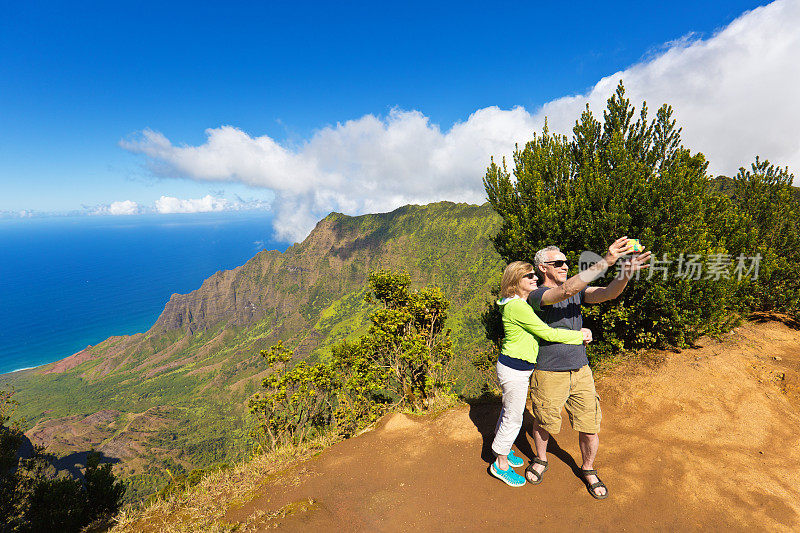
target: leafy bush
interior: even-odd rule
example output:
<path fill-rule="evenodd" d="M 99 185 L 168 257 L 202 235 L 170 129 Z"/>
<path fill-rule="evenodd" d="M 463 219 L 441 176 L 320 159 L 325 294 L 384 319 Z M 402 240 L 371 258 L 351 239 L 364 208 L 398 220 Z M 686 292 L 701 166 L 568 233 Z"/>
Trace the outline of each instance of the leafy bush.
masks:
<path fill-rule="evenodd" d="M 331 377 L 329 364 L 321 363 L 311 365 L 302 361 L 289 371 L 288 365 L 293 354 L 280 343 L 260 353 L 272 371 L 263 381 L 264 392 L 256 395 L 250 400 L 250 410 L 260 418 L 260 429 L 267 436 L 270 449 L 275 449 L 286 443 L 299 443 L 307 437 L 309 432 L 323 428 L 329 425 L 331 414 Z"/>
<path fill-rule="evenodd" d="M 345 341 L 333 346 L 330 356 L 314 364 L 302 361 L 289 369 L 293 354 L 280 343 L 261 353 L 272 371 L 263 381 L 264 391 L 250 399 L 250 410 L 260 420 L 256 436 L 272 449 L 288 444 L 296 444 L 310 437 L 331 430 L 346 437 L 373 421 L 389 408 L 403 403 L 414 409 L 427 409 L 438 396 L 450 390 L 445 368 L 452 355 L 452 347 L 448 331 L 443 330 L 449 304 L 438 287 L 428 287 L 418 291 L 411 291 L 409 275 L 380 270 L 369 274 L 370 291 L 366 301 L 382 305 L 370 317 L 371 325 L 368 333 L 356 341 Z"/>
<path fill-rule="evenodd" d="M 119 509 L 125 492 L 125 486 L 116 480 L 110 463 L 101 463 L 101 454 L 91 451 L 87 456 L 83 487 L 84 497 L 87 503 L 86 518 L 91 522 L 98 518 L 114 516 Z"/>
<path fill-rule="evenodd" d="M 369 300 L 373 298 L 385 306 L 372 314 L 370 332 L 361 342 L 366 342 L 368 355 L 379 368 L 390 369 L 387 385 L 400 399 L 415 409 L 426 409 L 439 393 L 449 391 L 449 386 L 445 374 L 445 366 L 452 357 L 452 345 L 449 332 L 444 329 L 449 304 L 439 287 L 428 287 L 413 293 L 410 289 L 410 279 L 408 274 L 396 274 L 382 270 L 370 274 L 369 278 L 374 294 L 366 296 Z"/>
<path fill-rule="evenodd" d="M 749 170 L 742 168 L 734 178 L 731 196 L 734 207 L 741 217 L 742 230 L 748 237 L 746 245 L 742 251 L 753 255 L 757 253 L 762 257 L 759 274 L 756 280 L 746 279 L 739 291 L 740 300 L 754 311 L 778 311 L 788 313 L 796 318 L 800 315 L 800 204 L 796 189 L 792 187 L 793 176 L 787 168 L 777 168 L 768 161 L 757 157 Z"/>
<path fill-rule="evenodd" d="M 670 106 L 664 104 L 649 121 L 645 103 L 637 116 L 621 82 L 607 103 L 601 123 L 587 108 L 576 122 L 571 139 L 544 131 L 514 153 L 513 179 L 505 164 L 490 163 L 484 181 L 489 201 L 504 221 L 493 243 L 505 261 L 532 260 L 537 250 L 553 243 L 560 246 L 574 266 L 581 250 L 602 253 L 614 238 L 626 234 L 640 239 L 653 253 L 653 265 L 641 283 L 633 282 L 617 300 L 585 308 L 584 315 L 600 342 L 589 347 L 592 358 L 622 349 L 650 346 L 686 346 L 703 334 L 723 332 L 737 320 L 736 310 L 797 308 L 797 260 L 798 248 L 796 202 L 791 199 L 788 171 L 776 170 L 757 161 L 752 172 L 743 171 L 736 177 L 733 198 L 720 193 L 707 176 L 707 163 L 703 155 L 684 148 Z M 734 267 L 760 252 L 766 259 L 766 270 L 757 282 L 738 277 Z M 699 280 L 684 274 L 691 263 L 699 264 Z M 575 265 L 569 274 L 578 273 Z"/>

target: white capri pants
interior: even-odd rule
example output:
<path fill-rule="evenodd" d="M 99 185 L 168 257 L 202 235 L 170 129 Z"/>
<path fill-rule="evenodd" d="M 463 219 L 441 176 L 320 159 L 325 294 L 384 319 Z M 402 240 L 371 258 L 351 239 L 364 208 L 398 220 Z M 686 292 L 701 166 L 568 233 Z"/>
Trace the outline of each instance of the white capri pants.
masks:
<path fill-rule="evenodd" d="M 492 444 L 492 450 L 497 455 L 507 455 L 517 437 L 522 426 L 524 409 L 525 409 L 532 370 L 515 370 L 498 362 L 496 366 L 499 383 L 502 390 L 502 407 L 497 424 L 495 437 Z"/>

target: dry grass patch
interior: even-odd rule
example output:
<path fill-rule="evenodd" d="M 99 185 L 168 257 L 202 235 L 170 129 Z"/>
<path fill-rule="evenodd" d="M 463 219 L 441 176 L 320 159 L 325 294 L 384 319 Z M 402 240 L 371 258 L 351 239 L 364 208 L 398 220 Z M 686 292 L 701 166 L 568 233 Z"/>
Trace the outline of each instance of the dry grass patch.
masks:
<path fill-rule="evenodd" d="M 230 509 L 241 505 L 252 499 L 260 487 L 294 464 L 310 457 L 339 440 L 339 437 L 325 436 L 297 447 L 287 446 L 272 452 L 255 456 L 248 461 L 237 464 L 232 468 L 208 474 L 196 485 L 181 493 L 157 500 L 142 508 L 129 507 L 118 513 L 116 526 L 112 529 L 112 533 L 153 532 L 177 533 L 250 531 L 257 521 L 261 523 L 277 517 L 255 516 L 245 524 L 229 524 L 222 519 Z"/>

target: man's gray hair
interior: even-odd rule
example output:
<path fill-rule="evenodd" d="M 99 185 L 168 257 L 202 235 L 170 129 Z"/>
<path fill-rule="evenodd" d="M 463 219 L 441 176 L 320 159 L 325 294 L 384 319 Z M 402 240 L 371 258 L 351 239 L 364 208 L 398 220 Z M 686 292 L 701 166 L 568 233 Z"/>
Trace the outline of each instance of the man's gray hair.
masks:
<path fill-rule="evenodd" d="M 537 251 L 534 257 L 533 265 L 537 272 L 539 265 L 547 261 L 547 256 L 549 252 L 562 252 L 556 245 L 551 245 Z"/>

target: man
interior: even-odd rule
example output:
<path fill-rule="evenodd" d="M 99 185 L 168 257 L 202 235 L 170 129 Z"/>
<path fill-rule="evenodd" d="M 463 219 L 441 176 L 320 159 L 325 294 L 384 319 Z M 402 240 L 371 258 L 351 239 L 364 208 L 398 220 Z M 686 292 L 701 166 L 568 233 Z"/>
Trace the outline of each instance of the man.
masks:
<path fill-rule="evenodd" d="M 546 455 L 547 445 L 550 435 L 560 432 L 562 408 L 566 407 L 572 427 L 579 432 L 579 444 L 582 456 L 581 472 L 590 494 L 597 499 L 605 499 L 609 493 L 592 466 L 600 444 L 598 434 L 602 415 L 584 345 L 555 344 L 542 341 L 540 347 L 536 366 L 531 379 L 531 396 L 535 420 L 533 434 L 537 456 L 525 472 L 530 483 L 539 484 L 548 467 Z M 542 280 L 542 285 L 528 296 L 528 302 L 543 321 L 552 327 L 579 330 L 583 327 L 580 305 L 598 303 L 614 299 L 620 295 L 634 273 L 649 266 L 650 251 L 638 254 L 622 266 L 621 273 L 606 287 L 587 287 L 588 283 L 599 277 L 622 257 L 634 250 L 627 237 L 621 237 L 610 246 L 605 257 L 586 270 L 567 280 L 568 266 L 565 255 L 555 246 L 550 246 L 537 252 L 534 258 L 534 268 Z"/>

